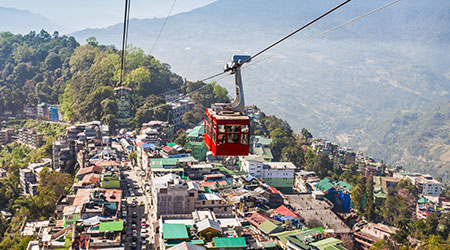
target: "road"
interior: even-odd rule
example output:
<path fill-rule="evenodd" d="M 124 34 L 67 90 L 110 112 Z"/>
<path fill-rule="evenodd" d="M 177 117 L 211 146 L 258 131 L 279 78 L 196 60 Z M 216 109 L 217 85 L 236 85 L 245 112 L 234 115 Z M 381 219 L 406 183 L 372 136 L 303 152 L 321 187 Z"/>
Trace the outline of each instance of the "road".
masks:
<path fill-rule="evenodd" d="M 148 221 L 148 207 L 150 201 L 143 191 L 141 178 L 137 176 L 133 169 L 128 169 L 130 170 L 125 170 L 122 174 L 123 178 L 122 179 L 121 187 L 124 192 L 124 196 L 127 202 L 126 212 L 126 233 L 123 237 L 124 245 L 125 249 L 132 249 L 132 242 L 136 242 L 136 249 L 142 249 L 142 240 L 145 239 L 147 245 L 149 241 L 147 235 L 142 235 L 141 232 L 142 227 L 141 222 L 143 217 L 147 223 Z M 133 229 L 135 230 L 137 237 L 133 237 Z M 134 224 L 135 225 L 135 229 L 131 226 Z M 133 216 L 133 212 L 136 212 L 135 216 Z"/>

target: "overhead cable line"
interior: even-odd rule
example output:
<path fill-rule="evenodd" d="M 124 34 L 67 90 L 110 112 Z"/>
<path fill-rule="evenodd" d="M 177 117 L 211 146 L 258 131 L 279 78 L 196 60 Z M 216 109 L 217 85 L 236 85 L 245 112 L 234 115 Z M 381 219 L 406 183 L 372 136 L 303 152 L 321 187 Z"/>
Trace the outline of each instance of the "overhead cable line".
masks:
<path fill-rule="evenodd" d="M 315 19 L 304 25 L 298 29 L 291 33 L 274 43 L 262 50 L 254 55 L 249 59 L 246 61 L 249 61 L 260 55 L 265 52 L 287 39 L 304 29 L 333 12 L 351 1 L 352 0 L 346 0 L 346 1 L 340 4 L 322 15 Z"/>
<path fill-rule="evenodd" d="M 123 86 L 123 80 L 125 64 L 125 58 L 126 54 L 125 52 L 127 44 L 128 34 L 129 19 L 130 7 L 130 1 L 132 0 L 125 0 L 124 22 L 122 38 L 122 42 L 121 61 L 120 67 L 119 84 Z"/>
<path fill-rule="evenodd" d="M 174 0 L 172 5 L 167 16 L 164 21 L 162 26 L 161 27 L 161 28 L 158 35 L 157 36 L 154 42 L 150 51 L 150 55 L 152 55 L 152 53 L 162 33 L 170 16 L 173 9 L 175 5 L 177 0 Z"/>
<path fill-rule="evenodd" d="M 242 64 L 243 64 L 251 60 L 269 50 L 275 46 L 304 29 L 308 27 L 319 20 L 332 13 L 333 12 L 346 4 L 352 0 L 347 0 L 330 10 L 315 19 L 304 25 L 299 28 L 293 32 L 287 35 L 286 36 L 267 47 L 252 56 L 248 59 L 241 63 Z M 223 71 L 225 72 L 218 73 L 214 75 L 205 78 L 200 81 L 206 81 L 224 74 L 228 72 Z"/>
<path fill-rule="evenodd" d="M 346 22 L 332 28 L 320 33 L 293 46 L 287 48 L 277 53 L 270 55 L 259 60 L 248 64 L 243 67 L 245 68 L 254 65 L 263 61 L 270 58 L 283 53 L 289 50 L 304 44 L 329 33 L 345 26 L 363 18 L 375 13 L 381 10 L 397 3 L 401 1 L 402 0 L 396 0 L 394 1 L 389 3 L 378 8 L 367 13 L 352 19 Z"/>
<path fill-rule="evenodd" d="M 320 37 L 338 29 L 377 12 L 381 10 L 397 3 L 402 0 L 396 0 L 371 11 L 367 13 L 352 19 L 346 22 L 320 33 L 297 44 L 281 51 L 278 53 L 273 54 L 252 63 L 245 65 L 244 68 L 254 65 L 289 50 L 304 44 Z M 225 74 L 227 72 L 222 72 L 217 74 L 216 74 L 200 80 L 202 82 L 212 79 Z M 204 86 L 183 95 L 178 99 L 180 99 L 192 93 L 195 93 L 208 86 L 209 85 Z M 231 75 L 226 75 L 218 79 L 218 81 L 227 77 Z M 175 90 L 171 90 L 161 94 L 162 95 L 170 92 Z M 176 90 L 183 88 L 182 87 L 175 89 Z M 254 54 L 257 55 L 259 54 Z"/>

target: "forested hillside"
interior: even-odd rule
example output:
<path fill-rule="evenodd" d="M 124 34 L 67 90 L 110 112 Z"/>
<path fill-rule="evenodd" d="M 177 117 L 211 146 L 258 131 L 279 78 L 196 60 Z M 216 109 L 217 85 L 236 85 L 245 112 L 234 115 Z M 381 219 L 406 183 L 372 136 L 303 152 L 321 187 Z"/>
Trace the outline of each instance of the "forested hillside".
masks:
<path fill-rule="evenodd" d="M 81 121 L 100 120 L 114 128 L 116 121 L 117 104 L 114 98 L 114 87 L 121 86 L 127 86 L 132 88 L 132 110 L 134 117 L 130 125 L 139 125 L 152 119 L 168 120 L 170 108 L 165 104 L 164 93 L 175 89 L 180 93 L 190 92 L 206 85 L 200 82 L 196 83 L 188 82 L 184 83 L 181 77 L 171 72 L 170 65 L 162 63 L 150 55 L 144 54 L 143 50 L 131 47 L 127 50 L 123 81 L 120 83 L 120 52 L 112 46 L 99 45 L 95 38 L 89 38 L 88 43 L 82 46 L 72 37 L 60 36 L 56 33 L 51 35 L 42 30 L 39 34 L 32 32 L 25 36 L 8 33 L 0 33 L 0 111 L 10 111 L 14 114 L 21 112 L 24 105 L 35 105 L 41 102 L 60 104 L 66 120 L 77 120 Z M 190 122 L 198 122 L 202 117 L 199 113 L 213 101 L 227 101 L 227 90 L 217 85 L 210 85 L 202 89 L 192 96 L 195 102 L 199 103 L 194 111 L 190 113 Z"/>
<path fill-rule="evenodd" d="M 69 59 L 75 49 L 79 44 L 73 37 L 59 36 L 57 32 L 52 35 L 42 30 L 40 33 L 31 32 L 26 35 L 14 35 L 8 32 L 0 33 L 0 110 L 7 110 L 16 113 L 22 110 L 24 104 L 36 104 L 40 101 L 42 102 L 57 103 L 58 99 L 58 95 L 64 91 L 64 83 L 66 79 L 70 79 L 72 75 L 69 66 Z"/>
<path fill-rule="evenodd" d="M 350 143 L 360 150 L 364 150 L 367 154 L 375 157 L 379 159 L 384 159 L 387 163 L 399 165 L 403 165 L 407 170 L 428 173 L 441 178 L 448 183 L 450 178 L 450 100 L 436 103 L 430 107 L 421 109 L 414 111 L 405 111 L 394 114 L 385 119 L 375 121 L 371 121 L 366 124 L 366 128 L 357 131 L 351 135 Z"/>

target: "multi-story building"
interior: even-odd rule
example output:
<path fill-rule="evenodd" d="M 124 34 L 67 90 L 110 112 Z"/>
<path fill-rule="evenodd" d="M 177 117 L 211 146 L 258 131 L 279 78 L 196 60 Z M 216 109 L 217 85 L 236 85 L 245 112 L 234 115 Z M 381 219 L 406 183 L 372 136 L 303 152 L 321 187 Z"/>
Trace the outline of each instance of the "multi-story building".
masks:
<path fill-rule="evenodd" d="M 38 181 L 36 175 L 32 169 L 24 168 L 26 169 L 20 169 L 19 172 L 20 185 L 21 189 L 23 195 L 29 195 L 33 196 L 37 194 Z"/>
<path fill-rule="evenodd" d="M 19 178 L 21 190 L 24 195 L 30 195 L 32 196 L 37 195 L 37 189 L 39 182 L 40 178 L 39 174 L 41 170 L 45 167 L 49 167 L 51 164 L 51 159 L 44 158 L 41 162 L 29 164 L 27 167 L 19 170 Z"/>
<path fill-rule="evenodd" d="M 168 102 L 167 104 L 171 106 L 172 108 L 171 114 L 172 116 L 172 123 L 176 126 L 181 126 L 183 123 L 182 118 L 184 114 L 192 109 L 193 105 L 193 103 L 188 99 L 183 99 L 176 102 Z"/>
<path fill-rule="evenodd" d="M 19 140 L 20 143 L 32 148 L 39 148 L 43 143 L 43 134 L 39 133 L 38 134 L 35 130 L 21 129 L 20 129 L 18 134 Z"/>
<path fill-rule="evenodd" d="M 8 129 L 4 129 L 0 131 L 0 145 L 6 144 L 10 141 L 11 137 L 13 134 L 13 129 L 7 128 Z"/>
<path fill-rule="evenodd" d="M 59 119 L 59 111 L 58 106 L 54 105 L 50 105 L 48 109 L 49 109 L 49 120 L 54 121 L 58 121 Z"/>
<path fill-rule="evenodd" d="M 120 86 L 122 87 L 117 87 L 114 89 L 114 93 L 118 108 L 117 115 L 116 117 L 120 126 L 123 126 L 127 124 L 127 123 L 131 118 L 131 101 L 130 96 L 132 89 L 128 87 Z"/>
<path fill-rule="evenodd" d="M 430 196 L 439 197 L 442 188 L 442 184 L 438 181 L 434 179 L 431 175 L 427 174 L 425 174 L 406 172 L 403 171 L 401 172 L 394 173 L 394 177 L 401 178 L 406 178 L 410 180 L 418 189 L 419 193 L 425 196 Z"/>
<path fill-rule="evenodd" d="M 53 169 L 58 170 L 62 172 L 71 172 L 72 169 L 75 163 L 76 159 L 74 151 L 71 147 L 66 137 L 63 137 L 58 140 L 53 141 L 52 145 L 53 159 Z"/>
<path fill-rule="evenodd" d="M 439 197 L 441 192 L 442 185 L 439 181 L 435 180 L 431 177 L 432 178 L 421 177 L 417 182 L 417 184 L 416 184 L 420 192 L 425 196 L 430 196 Z"/>
<path fill-rule="evenodd" d="M 269 185 L 283 192 L 292 192 L 294 181 L 294 173 L 296 168 L 294 164 L 290 162 L 265 162 L 265 159 L 261 156 L 255 156 L 251 156 L 243 157 L 242 162 L 241 170 L 246 172 L 255 177 L 259 178 L 263 178 L 264 182 Z"/>
<path fill-rule="evenodd" d="M 380 223 L 377 224 L 373 223 L 362 222 L 357 224 L 353 227 L 353 237 L 359 247 L 366 250 L 370 249 L 373 243 L 374 243 L 385 238 L 389 238 L 391 234 L 395 233 L 396 229 Z"/>
<path fill-rule="evenodd" d="M 169 174 L 164 176 L 153 178 L 152 185 L 152 205 L 155 209 L 154 214 L 158 217 L 162 215 L 179 214 L 189 214 L 196 210 L 203 211 L 212 211 L 216 213 L 230 213 L 233 209 L 233 204 L 226 203 L 220 195 L 216 193 L 204 193 L 203 188 L 195 182 L 187 182 L 177 175 L 173 174 Z"/>

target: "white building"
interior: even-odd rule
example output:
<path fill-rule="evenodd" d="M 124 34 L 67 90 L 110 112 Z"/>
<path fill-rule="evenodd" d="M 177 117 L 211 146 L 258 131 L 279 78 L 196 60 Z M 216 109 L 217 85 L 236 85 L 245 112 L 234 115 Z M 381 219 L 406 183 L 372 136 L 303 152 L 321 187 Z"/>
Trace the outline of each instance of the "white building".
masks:
<path fill-rule="evenodd" d="M 442 184 L 438 181 L 434 179 L 431 175 L 427 174 L 414 173 L 404 172 L 394 173 L 394 177 L 407 178 L 418 188 L 419 193 L 423 194 L 424 196 L 428 196 L 439 197 L 441 192 L 442 186 Z"/>
<path fill-rule="evenodd" d="M 172 118 L 172 124 L 177 125 L 179 125 L 178 126 L 183 124 L 182 120 L 183 114 L 191 110 L 193 106 L 193 103 L 188 99 L 183 99 L 176 102 L 168 102 L 167 104 L 171 106 L 172 108 L 172 114 L 171 112 Z"/>
<path fill-rule="evenodd" d="M 419 182 L 419 187 L 422 187 L 422 194 L 425 196 L 430 196 L 439 197 L 441 192 L 441 184 L 439 181 L 432 179 L 425 179 L 425 178 L 420 181 Z"/>
<path fill-rule="evenodd" d="M 243 157 L 241 159 L 242 164 L 241 166 L 241 170 L 246 172 L 255 177 L 259 178 L 263 178 L 265 183 L 275 188 L 289 192 L 291 191 L 294 183 L 294 173 L 296 168 L 294 164 L 290 162 L 265 162 L 263 156 L 249 155 L 251 156 Z"/>

